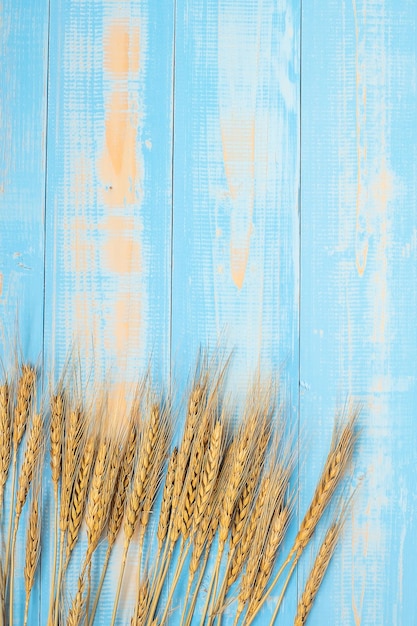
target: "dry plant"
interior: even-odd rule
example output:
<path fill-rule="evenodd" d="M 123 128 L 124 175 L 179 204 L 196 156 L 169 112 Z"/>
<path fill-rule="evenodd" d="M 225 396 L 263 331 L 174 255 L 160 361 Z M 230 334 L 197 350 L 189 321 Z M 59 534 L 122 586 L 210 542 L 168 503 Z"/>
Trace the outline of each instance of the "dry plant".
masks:
<path fill-rule="evenodd" d="M 29 604 L 31 592 L 34 584 L 35 576 L 39 560 L 41 547 L 41 511 L 39 491 L 39 486 L 37 486 L 33 494 L 27 529 L 26 550 L 25 564 L 24 568 L 25 590 L 26 596 L 24 614 L 24 626 L 28 623 Z"/>
<path fill-rule="evenodd" d="M 310 612 L 315 598 L 322 582 L 332 557 L 342 529 L 343 521 L 339 519 L 331 524 L 321 545 L 305 585 L 303 593 L 298 604 L 296 618 L 295 616 L 294 626 L 301 626 L 305 623 Z"/>
<path fill-rule="evenodd" d="M 50 396 L 48 413 L 32 411 L 36 374 L 34 368 L 24 364 L 19 378 L 8 377 L 0 387 L 0 513 L 6 486 L 11 495 L 11 520 L 9 524 L 5 559 L 0 566 L 0 626 L 13 622 L 14 554 L 19 523 L 27 499 L 31 503 L 27 526 L 24 577 L 26 595 L 23 624 L 30 623 L 30 602 L 42 542 L 40 485 L 44 463 L 44 450 L 49 444 L 50 454 L 52 515 L 55 519 L 51 553 L 52 567 L 48 626 L 94 624 L 109 563 L 121 538 L 121 555 L 117 555 L 118 581 L 114 595 L 111 626 L 120 618 L 119 606 L 129 548 L 136 543 L 137 567 L 134 609 L 129 617 L 131 626 L 164 625 L 178 609 L 180 626 L 189 626 L 198 615 L 201 625 L 220 624 L 227 606 L 235 610 L 235 624 L 250 625 L 283 577 L 271 624 L 275 619 L 293 573 L 351 463 L 357 436 L 357 409 L 351 406 L 336 419 L 332 442 L 317 487 L 290 549 L 284 552 L 286 532 L 291 523 L 296 493 L 292 488 L 297 443 L 285 418 L 285 412 L 275 404 L 275 390 L 269 382 L 263 387 L 258 380 L 251 389 L 239 419 L 230 399 L 224 400 L 225 368 L 211 369 L 205 360 L 199 364 L 187 401 L 181 438 L 170 446 L 177 419 L 170 403 L 150 390 L 148 381 L 137 387 L 130 410 L 111 410 L 110 391 L 91 394 L 88 401 L 71 378 L 63 378 Z M 341 514 L 330 527 L 319 550 L 297 610 L 295 626 L 304 625 L 334 550 L 342 526 Z M 186 582 L 185 594 L 178 593 L 179 580 Z M 24 453 L 19 468 L 18 450 L 24 441 Z M 98 582 L 93 579 L 96 565 L 99 571 Z M 105 550 L 96 551 L 103 540 Z M 85 531 L 85 543 L 79 540 Z"/>
<path fill-rule="evenodd" d="M 9 623 L 13 625 L 13 605 L 14 573 L 15 548 L 20 518 L 32 483 L 35 478 L 39 479 L 41 471 L 41 456 L 44 448 L 43 418 L 41 414 L 35 413 L 32 418 L 30 430 L 28 434 L 25 452 L 23 462 L 20 471 L 16 496 L 15 509 L 15 513 L 11 546 L 11 552 L 9 582 Z"/>
<path fill-rule="evenodd" d="M 356 425 L 359 414 L 359 407 L 349 405 L 347 418 L 342 414 L 337 415 L 330 449 L 325 464 L 310 505 L 302 521 L 293 545 L 286 559 L 269 587 L 264 593 L 246 624 L 250 625 L 277 583 L 287 565 L 293 560 L 290 570 L 285 581 L 284 586 L 274 611 L 278 612 L 286 589 L 296 565 L 314 533 L 317 526 L 347 470 L 351 464 L 357 435 Z"/>
<path fill-rule="evenodd" d="M 16 478 L 19 447 L 23 437 L 30 414 L 32 399 L 34 394 L 36 379 L 36 373 L 35 368 L 28 364 L 23 364 L 21 368 L 21 373 L 16 386 L 15 401 L 13 406 L 12 441 L 12 466 L 11 489 L 11 496 L 7 539 L 6 544 L 6 552 L 4 564 L 4 575 L 6 579 L 9 575 L 9 565 L 12 536 L 12 531 Z"/>
<path fill-rule="evenodd" d="M 161 480 L 161 473 L 167 454 L 169 442 L 169 427 L 167 407 L 161 408 L 157 403 L 153 402 L 147 415 L 142 419 L 139 437 L 139 445 L 136 465 L 131 492 L 128 498 L 124 522 L 124 546 L 111 624 L 113 625 L 115 621 L 129 547 L 138 524 L 141 528 L 141 542 L 148 522 L 148 517 Z"/>
<path fill-rule="evenodd" d="M 11 415 L 9 409 L 9 386 L 7 381 L 0 386 L 0 521 L 2 517 L 4 490 L 8 476 L 11 457 Z"/>

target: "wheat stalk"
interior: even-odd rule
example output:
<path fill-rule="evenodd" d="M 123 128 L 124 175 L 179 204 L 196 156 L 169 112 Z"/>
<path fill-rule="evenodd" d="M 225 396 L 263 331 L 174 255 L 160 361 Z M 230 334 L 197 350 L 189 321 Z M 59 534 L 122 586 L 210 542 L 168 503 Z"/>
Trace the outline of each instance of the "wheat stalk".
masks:
<path fill-rule="evenodd" d="M 68 421 L 65 423 L 61 481 L 61 492 L 59 517 L 60 535 L 60 545 L 58 571 L 56 591 L 55 596 L 51 592 L 51 602 L 54 607 L 55 614 L 52 616 L 53 608 L 49 610 L 54 622 L 54 626 L 58 626 L 59 606 L 62 578 L 64 570 L 63 564 L 63 560 L 65 544 L 65 536 L 69 525 L 72 490 L 77 473 L 77 468 L 80 458 L 80 448 L 83 440 L 85 428 L 85 417 L 83 412 L 80 407 L 70 409 L 68 416 Z"/>
<path fill-rule="evenodd" d="M 76 478 L 74 482 L 71 498 L 71 503 L 69 511 L 69 516 L 66 546 L 66 561 L 64 567 L 64 571 L 67 569 L 71 554 L 78 539 L 83 519 L 87 501 L 87 497 L 91 474 L 94 462 L 96 447 L 96 435 L 90 435 L 85 444 Z"/>
<path fill-rule="evenodd" d="M 87 546 L 86 563 L 88 564 L 97 546 L 107 519 L 108 510 L 112 495 L 112 486 L 109 480 L 112 467 L 112 457 L 114 450 L 114 445 L 108 435 L 104 435 L 98 445 L 91 482 L 85 517 L 87 532 Z"/>
<path fill-rule="evenodd" d="M 297 608 L 297 612 L 293 626 L 302 626 L 306 621 L 311 609 L 319 588 L 322 582 L 334 552 L 341 530 L 341 523 L 335 522 L 330 527 L 327 532 L 324 540 L 319 550 L 312 568 L 306 583 L 304 591 L 301 597 Z"/>
<path fill-rule="evenodd" d="M 24 505 L 27 499 L 28 493 L 34 477 L 40 470 L 40 455 L 42 451 L 43 439 L 43 420 L 41 415 L 37 413 L 33 415 L 31 427 L 28 436 L 24 457 L 19 477 L 18 486 L 16 496 L 14 525 L 11 544 L 9 604 L 9 623 L 13 625 L 13 602 L 14 580 L 14 561 L 15 547 L 19 522 Z"/>
<path fill-rule="evenodd" d="M 26 501 L 30 486 L 34 477 L 35 469 L 38 465 L 39 456 L 43 448 L 43 417 L 36 413 L 33 415 L 31 428 L 28 437 L 23 461 L 19 476 L 18 486 L 16 495 L 15 512 L 15 527 L 17 527 L 23 507 Z"/>
<path fill-rule="evenodd" d="M 129 491 L 134 469 L 134 464 L 137 452 L 138 434 L 138 427 L 135 419 L 132 415 L 129 424 L 126 444 L 124 450 L 122 464 L 119 473 L 116 486 L 111 505 L 107 529 L 107 538 L 108 544 L 94 603 L 89 619 L 90 626 L 92 626 L 97 609 L 99 600 L 113 547 L 122 525 L 126 507 L 126 499 Z"/>
<path fill-rule="evenodd" d="M 170 521 L 172 502 L 172 495 L 174 487 L 175 476 L 177 464 L 178 449 L 176 446 L 172 451 L 167 471 L 162 498 L 157 534 L 158 544 L 158 553 L 160 554 L 165 539 L 167 535 Z"/>
<path fill-rule="evenodd" d="M 354 412 L 340 434 L 336 436 L 325 463 L 324 469 L 317 486 L 311 503 L 304 517 L 291 552 L 299 557 L 312 536 L 317 525 L 323 514 L 352 459 L 354 444 L 356 440 L 355 422 L 357 417 L 357 412 Z"/>
<path fill-rule="evenodd" d="M 28 524 L 26 546 L 26 554 L 24 570 L 25 588 L 26 595 L 24 617 L 24 626 L 26 626 L 28 619 L 28 613 L 30 597 L 33 586 L 36 571 L 39 560 L 41 545 L 41 521 L 39 497 L 36 493 L 33 498 Z"/>
<path fill-rule="evenodd" d="M 213 493 L 217 481 L 223 448 L 223 423 L 219 420 L 217 420 L 212 431 L 202 470 L 197 492 L 196 499 L 194 517 L 193 523 L 195 528 L 199 526 L 205 513 Z"/>
<path fill-rule="evenodd" d="M 126 509 L 126 513 L 124 523 L 124 547 L 114 605 L 111 625 L 114 626 L 126 562 L 128 550 L 138 522 L 139 517 L 146 495 L 146 488 L 154 470 L 154 464 L 160 435 L 164 426 L 164 420 L 161 420 L 160 408 L 157 404 L 153 404 L 151 408 L 150 415 L 142 427 L 138 455 L 138 460 L 133 481 L 133 485 Z"/>
<path fill-rule="evenodd" d="M 72 604 L 68 613 L 67 621 L 66 622 L 67 626 L 79 626 L 81 625 L 84 612 L 85 608 L 84 591 L 85 586 L 84 581 L 81 575 L 78 580 L 78 587 L 77 592 L 73 600 Z"/>
<path fill-rule="evenodd" d="M 149 579 L 145 578 L 138 586 L 138 591 L 136 601 L 135 612 L 131 620 L 131 626 L 144 626 L 147 622 L 148 602 L 149 598 L 150 586 Z"/>
<path fill-rule="evenodd" d="M 4 490 L 9 471 L 11 456 L 11 417 L 9 409 L 9 386 L 7 382 L 0 385 L 0 520 L 2 515 Z"/>
<path fill-rule="evenodd" d="M 252 597 L 248 609 L 248 616 L 254 614 L 271 575 L 276 558 L 288 527 L 291 514 L 291 506 L 287 504 L 280 508 L 278 508 L 273 517 L 267 540 L 264 547 L 256 582 L 254 585 Z"/>
<path fill-rule="evenodd" d="M 7 580 L 9 569 L 9 563 L 12 539 L 12 529 L 16 479 L 17 461 L 18 449 L 25 431 L 30 412 L 31 403 L 34 391 L 36 379 L 36 370 L 30 365 L 23 363 L 20 377 L 17 384 L 16 399 L 16 403 L 14 409 L 13 430 L 12 434 L 13 448 L 12 468 L 11 491 L 11 497 L 8 530 L 8 535 L 6 543 L 6 553 L 4 567 L 4 575 Z"/>
<path fill-rule="evenodd" d="M 121 467 L 116 490 L 113 500 L 109 520 L 107 537 L 109 546 L 113 545 L 121 528 L 125 511 L 127 494 L 128 494 L 134 470 L 134 466 L 137 450 L 138 428 L 135 420 L 132 419 L 129 427 L 128 436 L 123 458 L 123 462 Z"/>
<path fill-rule="evenodd" d="M 71 503 L 71 496 L 74 482 L 76 475 L 76 471 L 80 455 L 80 446 L 83 439 L 85 427 L 84 412 L 79 408 L 70 411 L 65 429 L 64 442 L 61 491 L 60 514 L 60 526 L 62 534 L 67 531 L 69 522 L 69 515 Z"/>
<path fill-rule="evenodd" d="M 133 536 L 137 523 L 141 506 L 143 502 L 146 486 L 153 469 L 153 463 L 158 442 L 161 427 L 159 407 L 154 405 L 151 411 L 150 418 L 146 424 L 142 433 L 141 441 L 138 456 L 138 462 L 135 473 L 133 486 L 127 506 L 124 524 L 125 546 L 129 544 Z"/>
<path fill-rule="evenodd" d="M 36 380 L 36 371 L 31 365 L 23 364 L 22 369 L 21 376 L 18 381 L 16 397 L 16 404 L 14 412 L 13 431 L 13 444 L 15 449 L 17 449 L 23 437 L 26 427 L 29 415 L 29 411 Z"/>
<path fill-rule="evenodd" d="M 50 455 L 51 473 L 54 490 L 54 494 L 56 499 L 58 498 L 59 484 L 61 478 L 62 466 L 62 448 L 64 428 L 64 421 L 65 415 L 64 400 L 62 392 L 52 396 L 50 402 L 51 411 L 50 434 Z"/>
<path fill-rule="evenodd" d="M 247 626 L 251 624 L 273 589 L 286 567 L 294 556 L 293 563 L 288 575 L 276 607 L 275 611 L 278 612 L 286 588 L 297 563 L 314 532 L 336 489 L 344 475 L 352 460 L 355 442 L 357 437 L 356 430 L 356 423 L 360 410 L 356 407 L 351 411 L 346 423 L 342 424 L 340 415 L 336 420 L 331 446 L 325 464 L 310 505 L 303 519 L 293 545 L 286 559 L 253 611 L 248 621 Z"/>
<path fill-rule="evenodd" d="M 228 588 L 236 581 L 243 568 L 251 547 L 257 529 L 261 519 L 267 494 L 270 487 L 270 483 L 271 479 L 270 475 L 266 475 L 263 480 L 248 523 L 242 535 L 242 539 L 233 554 L 233 558 L 228 572 L 227 585 Z"/>
<path fill-rule="evenodd" d="M 51 476 L 53 484 L 55 513 L 54 518 L 54 536 L 53 563 L 51 579 L 48 624 L 52 624 L 53 618 L 52 613 L 53 609 L 56 577 L 56 573 L 58 550 L 59 518 L 59 484 L 61 479 L 62 469 L 62 451 L 64 430 L 65 412 L 64 396 L 60 391 L 57 394 L 51 396 L 50 401 L 51 418 L 50 425 L 50 454 Z"/>
<path fill-rule="evenodd" d="M 197 490 L 201 468 L 204 458 L 205 449 L 204 444 L 204 439 L 202 436 L 196 443 L 191 458 L 183 490 L 184 492 L 179 513 L 173 523 L 181 532 L 184 542 L 188 538 L 193 520 L 193 515 L 196 502 Z"/>
<path fill-rule="evenodd" d="M 186 472 L 189 461 L 192 445 L 199 418 L 205 406 L 206 398 L 206 386 L 200 381 L 194 387 L 190 395 L 187 414 L 185 424 L 183 437 L 178 452 L 177 467 L 172 498 L 172 511 L 174 515 L 177 511 L 183 489 L 183 485 Z M 178 536 L 180 531 L 178 530 Z"/>

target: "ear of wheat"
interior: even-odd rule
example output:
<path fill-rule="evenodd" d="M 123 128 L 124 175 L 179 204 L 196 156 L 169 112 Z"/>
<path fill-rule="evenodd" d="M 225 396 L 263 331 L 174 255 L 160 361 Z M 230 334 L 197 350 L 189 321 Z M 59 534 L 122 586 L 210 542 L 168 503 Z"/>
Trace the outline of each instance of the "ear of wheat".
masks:
<path fill-rule="evenodd" d="M 294 626 L 301 626 L 305 623 L 310 612 L 314 601 L 329 565 L 341 532 L 341 523 L 335 521 L 330 527 L 327 532 L 323 542 L 321 545 L 308 578 L 302 595 L 298 604 L 296 617 L 294 622 Z"/>
<path fill-rule="evenodd" d="M 0 520 L 2 516 L 4 490 L 8 476 L 11 457 L 11 417 L 9 409 L 9 386 L 7 382 L 0 385 Z"/>
<path fill-rule="evenodd" d="M 41 529 L 40 500 L 37 492 L 33 497 L 28 523 L 26 545 L 26 554 L 24 570 L 25 588 L 26 595 L 24 617 L 24 626 L 26 626 L 28 619 L 29 604 L 31 592 L 34 584 L 35 575 L 39 560 L 41 545 Z"/>
<path fill-rule="evenodd" d="M 282 418 L 282 408 L 276 409 L 271 383 L 263 389 L 259 381 L 250 389 L 241 421 L 234 427 L 235 413 L 230 400 L 224 401 L 222 387 L 225 369 L 209 373 L 207 362 L 203 362 L 189 395 L 182 436 L 177 446 L 170 448 L 174 423 L 171 400 L 165 401 L 145 384 L 134 396 L 130 414 L 108 393 L 81 394 L 79 381 L 60 383 L 49 400 L 50 414 L 38 410 L 35 394 L 36 371 L 25 364 L 17 381 L 7 376 L 0 388 L 0 511 L 4 492 L 11 493 L 12 531 L 9 568 L 0 558 L 0 625 L 13 621 L 14 556 L 18 524 L 29 500 L 24 576 L 26 598 L 23 625 L 31 623 L 31 595 L 34 588 L 41 544 L 41 505 L 49 498 L 47 493 L 40 498 L 39 488 L 47 440 L 50 448 L 51 490 L 60 542 L 56 584 L 52 575 L 49 626 L 61 624 L 93 626 L 109 561 L 120 532 L 122 552 L 110 626 L 119 620 L 119 606 L 129 545 L 135 541 L 137 554 L 136 602 L 130 625 L 163 624 L 180 609 L 180 626 L 190 626 L 196 615 L 208 626 L 221 619 L 226 607 L 236 607 L 235 625 L 241 621 L 248 626 L 254 621 L 283 573 L 289 568 L 272 616 L 274 622 L 295 566 L 303 554 L 350 465 L 355 447 L 357 410 L 347 419 L 336 419 L 334 437 L 315 492 L 289 551 L 283 538 L 291 522 L 294 499 L 290 486 L 297 446 Z M 300 626 L 306 621 L 340 535 L 341 516 L 330 527 L 319 550 L 297 610 L 295 625 Z M 19 467 L 17 486 L 9 490 L 9 466 Z M 176 587 L 186 571 L 186 594 Z M 86 530 L 86 544 L 78 541 L 84 526 Z M 101 572 L 99 583 L 94 580 L 96 564 Z M 97 550 L 101 539 L 106 542 L 106 551 Z M 92 610 L 89 602 L 92 591 L 96 594 Z M 78 555 L 67 569 L 71 555 Z M 274 575 L 276 561 L 281 565 Z M 21 442 L 25 448 L 20 459 Z M 157 496 L 161 487 L 160 506 Z M 79 580 L 72 591 L 73 580 Z"/>

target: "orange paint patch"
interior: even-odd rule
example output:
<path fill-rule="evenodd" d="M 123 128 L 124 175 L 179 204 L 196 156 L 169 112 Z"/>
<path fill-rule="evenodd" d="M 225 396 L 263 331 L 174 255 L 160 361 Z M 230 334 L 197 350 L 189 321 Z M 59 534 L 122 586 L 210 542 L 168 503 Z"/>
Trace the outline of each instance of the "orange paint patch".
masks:
<path fill-rule="evenodd" d="M 243 248 L 236 248 L 231 244 L 230 248 L 231 266 L 231 273 L 233 281 L 237 288 L 241 289 L 243 285 L 245 277 L 248 262 L 249 252 L 249 241 L 247 246 Z"/>
<path fill-rule="evenodd" d="M 128 72 L 129 66 L 129 34 L 126 22 L 114 22 L 110 27 L 107 35 L 105 39 L 104 67 L 108 72 L 119 75 Z"/>
<path fill-rule="evenodd" d="M 112 272 L 123 274 L 129 274 L 132 270 L 136 271 L 140 270 L 140 244 L 127 235 L 118 235 L 116 234 L 109 237 L 102 247 L 104 265 Z"/>
<path fill-rule="evenodd" d="M 222 116 L 220 121 L 221 127 L 224 166 L 232 207 L 231 226 L 230 255 L 231 277 L 238 290 L 242 288 L 247 268 L 252 230 L 252 218 L 254 203 L 255 134 L 255 122 L 253 117 L 228 114 Z"/>
<path fill-rule="evenodd" d="M 104 187 L 103 200 L 108 207 L 120 207 L 138 202 L 140 186 L 143 179 L 142 162 L 139 157 L 138 132 L 140 116 L 139 97 L 137 87 L 130 89 L 128 82 L 131 78 L 137 80 L 140 67 L 140 28 L 130 29 L 126 21 L 116 21 L 110 25 L 104 44 L 104 62 L 105 78 L 110 79 L 110 91 L 106 94 L 105 111 L 105 139 L 103 153 L 98 163 L 98 171 Z"/>
<path fill-rule="evenodd" d="M 119 176 L 122 171 L 126 140 L 128 140 L 127 132 L 128 128 L 128 105 L 126 92 L 113 92 L 108 108 L 108 115 L 106 119 L 106 129 L 105 133 L 107 152 L 115 174 Z"/>
<path fill-rule="evenodd" d="M 141 111 L 142 107 L 138 85 L 141 69 L 142 37 L 140 28 L 132 26 L 127 18 L 112 20 L 105 32 L 103 77 L 105 104 L 105 118 L 103 132 L 103 150 L 97 162 L 97 173 L 102 185 L 101 197 L 104 215 L 96 225 L 97 256 L 109 289 L 108 294 L 101 306 L 101 340 L 119 371 L 118 376 L 130 376 L 132 363 L 142 342 L 142 301 L 138 295 L 142 265 L 140 237 L 140 222 L 138 215 L 141 201 L 143 180 L 143 158 L 140 140 Z"/>

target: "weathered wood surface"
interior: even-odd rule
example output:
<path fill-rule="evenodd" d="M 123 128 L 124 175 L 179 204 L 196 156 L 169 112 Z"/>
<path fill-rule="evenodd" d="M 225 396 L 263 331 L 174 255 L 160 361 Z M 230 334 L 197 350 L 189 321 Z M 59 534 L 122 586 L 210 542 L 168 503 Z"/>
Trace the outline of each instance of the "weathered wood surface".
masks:
<path fill-rule="evenodd" d="M 356 475 L 364 476 L 342 542 L 310 618 L 310 624 L 417 625 L 414 567 L 417 556 L 416 491 L 416 429 L 417 263 L 417 136 L 417 15 L 413 1 L 328 0 L 302 3 L 297 0 L 179 0 L 173 1 L 16 0 L 0 6 L 1 65 L 0 70 L 0 328 L 3 360 L 8 364 L 17 326 L 24 356 L 51 369 L 56 376 L 73 346 L 117 383 L 132 383 L 153 358 L 155 380 L 167 381 L 171 372 L 182 389 L 192 369 L 198 348 L 219 345 L 234 352 L 232 369 L 236 391 L 244 389 L 259 364 L 265 374 L 280 371 L 290 416 L 302 436 L 299 514 L 305 510 L 330 440 L 335 409 L 351 394 L 363 401 L 361 447 Z M 283 608 L 282 624 L 292 624 L 296 600 L 312 560 L 306 555 Z M 50 553 L 44 552 L 42 586 L 32 600 L 32 614 L 45 624 Z M 111 580 L 99 610 L 104 624 L 111 601 Z M 22 601 L 21 589 L 16 592 L 16 606 Z M 270 614 L 270 602 L 259 622 Z"/>

